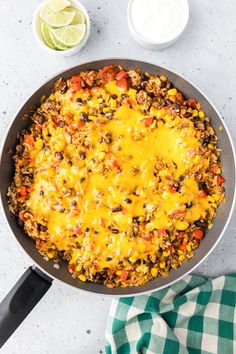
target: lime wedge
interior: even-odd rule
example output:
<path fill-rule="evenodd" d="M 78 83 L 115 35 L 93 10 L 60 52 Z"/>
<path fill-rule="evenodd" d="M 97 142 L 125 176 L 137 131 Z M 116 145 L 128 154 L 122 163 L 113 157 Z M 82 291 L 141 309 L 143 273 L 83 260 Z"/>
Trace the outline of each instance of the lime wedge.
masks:
<path fill-rule="evenodd" d="M 84 24 L 85 24 L 86 21 L 85 18 L 84 14 L 79 10 L 71 7 L 69 7 L 64 10 L 67 12 L 75 12 L 75 15 L 73 20 L 71 24 L 71 25 Z"/>
<path fill-rule="evenodd" d="M 53 41 L 51 39 L 50 31 L 50 27 L 42 21 L 41 22 L 41 30 L 42 36 L 47 46 L 53 49 L 55 49 L 55 47 Z"/>
<path fill-rule="evenodd" d="M 71 5 L 71 2 L 67 0 L 48 0 L 42 7 L 41 12 L 44 13 L 54 13 L 59 12 L 63 10 L 67 7 Z"/>
<path fill-rule="evenodd" d="M 52 32 L 52 28 L 49 28 L 49 33 L 50 39 L 55 49 L 60 50 L 64 50 L 69 49 L 69 47 L 63 44 L 55 38 Z"/>
<path fill-rule="evenodd" d="M 51 29 L 51 32 L 56 39 L 57 41 L 66 46 L 71 47 L 78 45 L 82 40 L 85 34 L 86 30 L 86 25 L 84 24 L 80 24 L 76 25 L 70 25 L 66 27 L 62 28 Z"/>
<path fill-rule="evenodd" d="M 70 12 L 62 10 L 62 11 L 54 13 L 55 12 L 49 12 L 51 13 L 46 12 L 42 12 L 40 13 L 41 19 L 49 25 L 56 28 L 65 26 L 70 25 L 74 18 L 75 14 L 75 12 Z"/>

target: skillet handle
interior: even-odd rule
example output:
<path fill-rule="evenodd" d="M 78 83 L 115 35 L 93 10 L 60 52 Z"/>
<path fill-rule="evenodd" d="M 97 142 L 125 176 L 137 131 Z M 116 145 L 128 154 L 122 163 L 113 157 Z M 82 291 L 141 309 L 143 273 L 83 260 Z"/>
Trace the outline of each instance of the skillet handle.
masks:
<path fill-rule="evenodd" d="M 29 267 L 6 296 L 0 304 L 0 349 L 6 341 L 23 321 L 31 311 L 44 295 L 50 287 L 52 283 L 52 279 L 42 272 L 42 271 L 35 267 Z"/>

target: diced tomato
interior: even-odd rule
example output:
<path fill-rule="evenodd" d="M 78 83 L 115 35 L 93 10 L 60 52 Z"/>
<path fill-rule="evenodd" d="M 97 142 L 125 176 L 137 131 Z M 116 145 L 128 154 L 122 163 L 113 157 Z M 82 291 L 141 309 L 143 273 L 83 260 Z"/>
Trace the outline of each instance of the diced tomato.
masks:
<path fill-rule="evenodd" d="M 26 135 L 24 139 L 27 144 L 32 148 L 34 148 L 35 144 L 35 143 L 34 139 L 32 135 Z"/>
<path fill-rule="evenodd" d="M 179 248 L 181 251 L 185 251 L 186 249 L 186 243 L 181 243 L 183 244 L 180 244 Z"/>
<path fill-rule="evenodd" d="M 126 91 L 128 87 L 128 82 L 126 78 L 122 78 L 124 79 L 121 79 L 116 82 L 117 86 L 125 89 Z"/>
<path fill-rule="evenodd" d="M 75 121 L 72 123 L 71 123 L 70 127 L 75 130 L 76 130 L 83 127 L 84 125 L 80 120 L 79 121 Z"/>
<path fill-rule="evenodd" d="M 185 235 L 185 231 L 178 231 L 178 235 L 179 237 L 183 237 Z"/>
<path fill-rule="evenodd" d="M 75 270 L 75 264 L 70 264 L 69 267 L 68 267 L 70 272 L 73 273 Z"/>
<path fill-rule="evenodd" d="M 202 198 L 206 198 L 207 196 L 206 192 L 204 190 L 200 190 L 198 193 L 201 199 Z"/>
<path fill-rule="evenodd" d="M 216 164 L 214 164 L 210 166 L 209 171 L 212 173 L 216 174 L 218 169 L 219 169 L 219 166 Z"/>
<path fill-rule="evenodd" d="M 116 75 L 116 78 L 118 81 L 124 78 L 127 78 L 128 77 L 128 73 L 126 71 L 122 70 Z"/>
<path fill-rule="evenodd" d="M 203 174 L 202 173 L 198 173 L 196 177 L 197 182 L 198 181 L 201 181 L 203 177 Z"/>
<path fill-rule="evenodd" d="M 219 186 L 223 185 L 224 181 L 225 181 L 223 177 L 220 175 L 217 177 L 217 183 Z"/>
<path fill-rule="evenodd" d="M 195 107 L 197 103 L 195 98 L 191 98 L 187 100 L 187 104 L 191 107 L 194 108 Z"/>
<path fill-rule="evenodd" d="M 104 83 L 109 83 L 107 82 L 111 81 L 115 80 L 117 72 L 116 67 L 112 65 L 104 67 L 101 71 L 100 71 L 98 75 Z"/>
<path fill-rule="evenodd" d="M 171 186 L 169 186 L 169 190 L 171 193 L 175 193 L 177 190 L 175 187 Z"/>
<path fill-rule="evenodd" d="M 184 216 L 186 213 L 186 211 L 184 210 L 175 210 L 172 212 L 172 216 L 177 218 L 180 217 Z"/>
<path fill-rule="evenodd" d="M 154 233 L 150 232 L 147 234 L 143 234 L 142 236 L 146 241 L 150 241 L 152 239 L 153 235 L 153 234 Z"/>
<path fill-rule="evenodd" d="M 199 229 L 197 229 L 193 231 L 192 234 L 193 237 L 199 240 L 203 238 L 204 234 L 203 230 Z"/>
<path fill-rule="evenodd" d="M 27 191 L 26 187 L 22 186 L 17 189 L 19 190 L 17 190 L 19 195 L 22 196 L 26 196 L 27 195 Z"/>
<path fill-rule="evenodd" d="M 78 224 L 75 228 L 75 232 L 76 234 L 80 234 L 81 232 L 81 226 L 79 225 Z"/>
<path fill-rule="evenodd" d="M 40 134 L 42 132 L 42 128 L 40 124 L 36 124 L 35 126 L 35 130 Z"/>
<path fill-rule="evenodd" d="M 144 230 L 146 229 L 146 223 L 141 223 L 140 226 L 141 229 Z"/>
<path fill-rule="evenodd" d="M 112 269 L 111 268 L 108 272 L 108 274 L 111 278 L 116 272 L 116 270 Z"/>
<path fill-rule="evenodd" d="M 121 171 L 122 173 L 122 170 L 118 164 L 118 161 L 117 160 L 113 160 L 112 163 L 112 165 L 120 175 Z"/>
<path fill-rule="evenodd" d="M 121 275 L 121 279 L 125 281 L 126 280 L 127 280 L 129 274 L 128 271 L 124 270 Z"/>
<path fill-rule="evenodd" d="M 19 218 L 23 221 L 25 221 L 24 213 L 22 210 L 19 214 Z"/>
<path fill-rule="evenodd" d="M 154 117 L 149 117 L 142 120 L 145 122 L 145 126 L 148 127 L 153 123 Z"/>
<path fill-rule="evenodd" d="M 158 236 L 162 236 L 165 235 L 166 231 L 164 228 L 160 228 L 157 230 L 155 230 Z"/>
<path fill-rule="evenodd" d="M 76 75 L 74 75 L 73 77 L 72 75 L 71 82 L 71 83 L 73 87 L 76 91 L 80 91 L 82 89 L 83 85 L 83 80 L 80 76 Z"/>

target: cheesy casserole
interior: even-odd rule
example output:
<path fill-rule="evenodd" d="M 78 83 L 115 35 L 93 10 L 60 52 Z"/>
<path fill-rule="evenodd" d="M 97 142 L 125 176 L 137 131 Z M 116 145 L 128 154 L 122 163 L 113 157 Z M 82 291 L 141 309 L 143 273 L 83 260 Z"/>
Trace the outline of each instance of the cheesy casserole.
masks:
<path fill-rule="evenodd" d="M 110 65 L 98 71 L 81 72 L 67 80 L 62 78 L 57 81 L 49 97 L 43 97 L 40 106 L 32 116 L 33 124 L 19 134 L 19 141 L 14 158 L 15 176 L 8 193 L 10 211 L 17 215 L 19 224 L 34 241 L 39 252 L 47 259 L 55 261 L 65 260 L 73 277 L 85 281 L 100 282 L 111 288 L 119 286 L 139 286 L 158 276 L 168 276 L 170 269 L 179 267 L 186 260 L 192 258 L 207 228 L 211 228 L 217 207 L 224 199 L 224 179 L 221 174 L 220 152 L 217 148 L 217 137 L 200 104 L 193 98 L 187 98 L 172 85 L 165 76 L 156 76 L 136 70 L 126 71 L 122 67 Z"/>

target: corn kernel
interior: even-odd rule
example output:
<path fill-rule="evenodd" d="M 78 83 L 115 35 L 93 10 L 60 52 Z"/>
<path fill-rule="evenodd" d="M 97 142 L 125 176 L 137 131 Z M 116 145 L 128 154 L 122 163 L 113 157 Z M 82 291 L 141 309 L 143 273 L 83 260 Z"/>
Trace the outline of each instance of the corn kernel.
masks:
<path fill-rule="evenodd" d="M 35 145 L 36 149 L 40 150 L 41 148 L 42 150 L 43 144 L 42 138 L 41 140 L 40 138 L 36 140 Z"/>
<path fill-rule="evenodd" d="M 111 98 L 109 101 L 110 107 L 114 109 L 116 108 L 116 100 Z"/>
<path fill-rule="evenodd" d="M 92 121 L 96 120 L 97 117 L 92 115 L 89 115 L 89 119 Z"/>
<path fill-rule="evenodd" d="M 179 258 L 180 261 L 182 262 L 185 258 L 185 256 L 184 255 L 180 255 Z"/>
<path fill-rule="evenodd" d="M 151 268 L 151 275 L 154 277 L 156 277 L 158 273 L 158 269 L 156 268 Z"/>
<path fill-rule="evenodd" d="M 98 98 L 98 103 L 102 103 L 103 102 L 103 98 Z"/>
<path fill-rule="evenodd" d="M 137 258 L 133 256 L 129 257 L 129 261 L 132 263 L 135 263 L 137 259 Z"/>
<path fill-rule="evenodd" d="M 97 153 L 97 158 L 100 160 L 104 160 L 105 156 L 105 152 L 103 151 Z"/>
<path fill-rule="evenodd" d="M 204 111 L 200 110 L 202 111 L 199 111 L 199 116 L 202 120 L 205 116 L 205 115 Z"/>
<path fill-rule="evenodd" d="M 160 78 L 160 80 L 165 82 L 166 80 L 167 82 L 167 77 L 163 75 L 161 75 Z"/>
<path fill-rule="evenodd" d="M 55 253 L 56 252 L 52 251 L 50 253 L 49 251 L 47 255 L 49 259 L 52 259 L 54 257 Z"/>
<path fill-rule="evenodd" d="M 169 95 L 174 96 L 177 94 L 177 91 L 174 87 L 173 89 L 169 89 L 168 92 Z"/>
<path fill-rule="evenodd" d="M 179 249 L 178 251 L 177 251 L 179 255 L 182 255 L 183 253 L 183 251 Z"/>
<path fill-rule="evenodd" d="M 177 230 L 178 230 L 182 231 L 187 229 L 189 225 L 189 223 L 185 221 L 176 221 L 175 225 Z"/>
<path fill-rule="evenodd" d="M 214 149 L 214 148 L 213 144 L 208 144 L 208 148 L 212 150 Z"/>
<path fill-rule="evenodd" d="M 110 112 L 110 108 L 108 107 L 104 107 L 103 109 L 103 113 L 107 113 Z"/>
<path fill-rule="evenodd" d="M 65 143 L 64 142 L 60 142 L 60 141 L 56 143 L 55 143 L 54 147 L 56 151 L 61 152 L 59 151 L 63 151 L 65 147 Z"/>
<path fill-rule="evenodd" d="M 129 89 L 128 93 L 130 97 L 131 96 L 135 96 L 137 91 L 134 89 Z"/>
<path fill-rule="evenodd" d="M 189 252 L 190 252 L 192 248 L 191 247 L 188 243 L 186 246 L 186 250 Z"/>
<path fill-rule="evenodd" d="M 166 263 L 163 261 L 164 262 L 160 262 L 159 265 L 160 268 L 163 269 L 166 267 Z"/>
<path fill-rule="evenodd" d="M 212 197 L 213 197 L 215 201 L 219 201 L 221 197 L 221 196 L 217 194 L 213 194 Z"/>
<path fill-rule="evenodd" d="M 199 116 L 199 114 L 198 110 L 194 109 L 192 112 L 192 116 L 195 117 Z"/>
<path fill-rule="evenodd" d="M 79 272 L 81 271 L 82 267 L 81 263 L 80 265 L 79 263 L 76 267 L 76 271 Z"/>
<path fill-rule="evenodd" d="M 120 271 L 119 269 L 117 272 L 116 270 L 116 275 L 120 276 L 122 273 L 121 269 Z"/>
<path fill-rule="evenodd" d="M 87 279 L 85 275 L 84 274 L 80 274 L 78 277 L 81 281 L 85 282 Z"/>
<path fill-rule="evenodd" d="M 170 255 L 170 251 L 163 251 L 163 253 L 164 257 L 168 257 Z"/>

